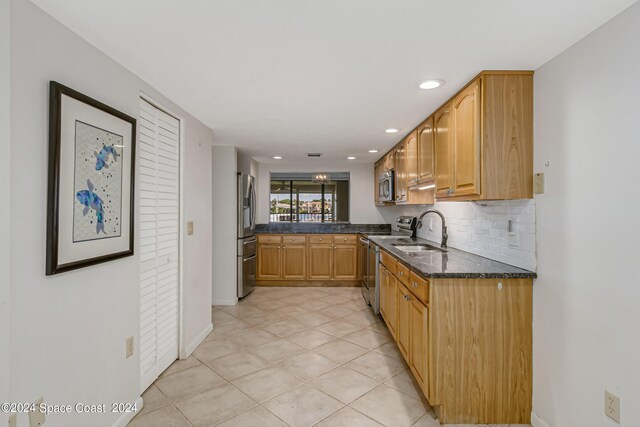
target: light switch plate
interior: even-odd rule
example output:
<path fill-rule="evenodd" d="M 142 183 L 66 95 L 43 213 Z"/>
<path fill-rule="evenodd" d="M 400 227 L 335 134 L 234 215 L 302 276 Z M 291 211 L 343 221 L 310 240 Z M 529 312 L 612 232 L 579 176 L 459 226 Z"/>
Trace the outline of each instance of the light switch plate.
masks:
<path fill-rule="evenodd" d="M 44 399 L 42 397 L 34 402 L 35 410 L 29 412 L 29 423 L 30 427 L 38 427 L 44 424 L 46 420 L 45 413 L 41 411 L 41 406 L 44 402 Z"/>
<path fill-rule="evenodd" d="M 545 186 L 544 173 L 536 173 L 534 177 L 534 193 L 537 194 L 544 194 L 545 188 Z"/>
<path fill-rule="evenodd" d="M 194 233 L 194 222 L 192 221 L 188 221 L 187 224 L 187 235 L 193 235 Z"/>
<path fill-rule="evenodd" d="M 128 337 L 126 341 L 126 358 L 127 358 L 131 357 L 134 353 L 134 339 L 131 335 L 131 337 Z"/>
<path fill-rule="evenodd" d="M 613 420 L 619 424 L 620 422 L 620 398 L 605 390 L 605 415 Z"/>

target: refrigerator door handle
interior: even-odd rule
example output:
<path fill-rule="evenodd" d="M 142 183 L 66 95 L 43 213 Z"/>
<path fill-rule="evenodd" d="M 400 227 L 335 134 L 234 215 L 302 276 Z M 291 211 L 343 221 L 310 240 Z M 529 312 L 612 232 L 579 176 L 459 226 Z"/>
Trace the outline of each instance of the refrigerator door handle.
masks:
<path fill-rule="evenodd" d="M 255 229 L 256 207 L 256 199 L 255 188 L 253 183 L 252 181 L 250 185 L 251 199 L 251 207 L 250 205 L 251 213 L 251 223 L 250 225 L 252 230 Z"/>

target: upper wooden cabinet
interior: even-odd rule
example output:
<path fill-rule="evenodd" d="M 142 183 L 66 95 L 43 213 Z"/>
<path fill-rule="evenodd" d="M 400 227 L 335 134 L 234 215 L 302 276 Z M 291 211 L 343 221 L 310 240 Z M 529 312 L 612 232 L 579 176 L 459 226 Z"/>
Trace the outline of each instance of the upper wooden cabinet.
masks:
<path fill-rule="evenodd" d="M 480 145 L 481 141 L 480 134 L 480 78 L 472 83 L 453 100 L 451 108 L 451 113 L 453 160 L 453 191 L 449 193 L 453 196 L 476 195 L 480 194 L 480 168 L 481 160 Z"/>
<path fill-rule="evenodd" d="M 435 178 L 434 170 L 435 166 L 434 151 L 434 118 L 431 116 L 417 128 L 417 142 L 416 146 L 417 150 L 417 162 L 415 162 L 417 167 L 416 176 L 414 183 L 417 184 L 427 184 L 433 182 Z"/>
<path fill-rule="evenodd" d="M 394 150 L 395 170 L 394 187 L 395 185 L 395 199 L 396 203 L 402 203 L 407 201 L 407 189 L 408 187 L 406 177 L 407 179 L 406 170 L 406 140 L 398 144 Z"/>
<path fill-rule="evenodd" d="M 392 149 L 390 153 L 402 156 L 395 160 L 396 172 L 397 203 L 424 203 L 424 198 L 412 200 L 412 190 L 429 185 L 435 180 L 435 197 L 440 199 L 461 200 L 502 200 L 533 198 L 533 71 L 483 71 Z"/>
<path fill-rule="evenodd" d="M 418 144 L 417 131 L 412 131 L 406 138 L 404 142 L 405 146 L 405 166 L 406 180 L 408 186 L 416 184 L 418 179 L 418 157 L 419 153 Z"/>
<path fill-rule="evenodd" d="M 374 202 L 376 206 L 384 206 L 384 203 L 380 199 L 379 181 L 382 174 L 384 170 L 384 162 L 382 159 L 375 163 L 374 170 Z"/>
<path fill-rule="evenodd" d="M 393 150 L 388 153 L 385 156 L 382 160 L 383 161 L 383 165 L 382 172 L 386 172 L 390 171 L 394 169 L 394 150 Z"/>
<path fill-rule="evenodd" d="M 436 181 L 435 194 L 437 198 L 442 197 L 447 197 L 448 193 L 453 185 L 452 164 L 452 148 L 450 126 L 450 115 L 451 105 L 447 104 L 434 114 L 434 140 L 435 162 L 435 175 Z"/>

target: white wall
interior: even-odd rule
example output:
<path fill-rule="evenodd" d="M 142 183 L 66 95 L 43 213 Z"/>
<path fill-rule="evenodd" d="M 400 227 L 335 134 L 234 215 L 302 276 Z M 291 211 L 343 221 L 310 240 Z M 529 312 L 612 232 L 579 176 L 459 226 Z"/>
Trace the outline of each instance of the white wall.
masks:
<path fill-rule="evenodd" d="M 212 305 L 233 305 L 237 303 L 237 209 L 236 205 L 237 195 L 237 177 L 238 159 L 236 147 L 231 146 L 213 146 L 212 154 L 213 201 L 211 207 L 211 213 L 214 219 L 213 223 L 212 260 L 213 281 L 212 286 Z"/>
<path fill-rule="evenodd" d="M 257 183 L 257 197 L 258 201 L 257 214 L 257 224 L 269 223 L 270 172 L 350 172 L 350 222 L 354 224 L 373 224 L 384 223 L 384 219 L 374 205 L 374 171 L 373 164 L 354 164 L 346 167 L 340 166 L 323 165 L 311 171 L 308 166 L 300 166 L 285 163 L 279 164 L 259 163 L 259 171 Z"/>
<path fill-rule="evenodd" d="M 546 172 L 546 194 L 537 197 L 538 239 L 538 278 L 534 286 L 534 423 L 554 427 L 602 427 L 619 425 L 605 417 L 603 405 L 605 388 L 621 397 L 622 427 L 640 426 L 640 289 L 640 246 L 638 183 L 640 179 L 640 49 L 640 3 L 636 3 L 628 9 L 537 70 L 535 76 L 535 170 Z"/>
<path fill-rule="evenodd" d="M 10 401 L 32 402 L 42 395 L 48 403 L 85 403 L 134 402 L 139 395 L 139 362 L 137 357 L 139 330 L 139 256 L 135 256 L 50 277 L 44 276 L 48 126 L 48 81 L 57 80 L 137 118 L 140 90 L 145 92 L 185 119 L 185 166 L 184 219 L 196 220 L 196 233 L 185 240 L 185 337 L 187 341 L 209 326 L 211 226 L 207 209 L 211 204 L 210 157 L 211 131 L 128 71 L 54 20 L 28 1 L 13 0 L 11 16 L 12 71 L 11 90 L 11 184 L 17 191 L 11 191 L 11 360 Z M 47 426 L 111 426 L 120 415 L 108 413 L 103 415 L 48 415 Z M 132 335 L 136 338 L 136 356 L 125 360 L 125 338 Z M 27 417 L 21 416 L 18 426 L 28 425 Z"/>
<path fill-rule="evenodd" d="M 212 271 L 209 264 L 212 252 L 212 217 L 211 213 L 212 187 L 211 149 L 212 131 L 188 115 L 185 122 L 183 173 L 183 214 L 182 219 L 185 232 L 183 242 L 183 308 L 182 312 L 183 330 L 182 342 L 184 347 L 181 356 L 183 359 L 193 351 L 211 329 L 211 309 L 208 302 L 211 298 Z M 186 224 L 189 220 L 194 222 L 194 233 L 190 236 L 186 234 Z"/>
<path fill-rule="evenodd" d="M 490 201 L 477 204 L 469 202 L 438 202 L 434 205 L 380 207 L 379 210 L 387 222 L 393 224 L 397 216 L 402 215 L 418 216 L 428 209 L 439 209 L 445 216 L 449 237 L 448 246 L 533 271 L 536 271 L 535 220 L 535 200 L 524 199 L 508 201 Z M 436 215 L 430 214 L 423 219 L 423 228 L 418 230 L 417 236 L 436 242 L 441 242 L 441 221 Z M 512 231 L 518 234 L 519 246 L 510 246 L 508 231 L 508 220 L 512 220 Z M 433 230 L 429 232 L 429 223 L 433 219 Z"/>
<path fill-rule="evenodd" d="M 10 145 L 10 12 L 10 0 L 0 0 L 0 145 L 3 153 L 0 157 L 0 200 L 6 201 L 10 199 L 10 172 L 11 168 Z M 10 226 L 10 204 L 6 203 L 0 203 L 0 344 L 0 396 L 0 402 L 9 402 L 10 346 L 10 269 L 11 265 Z M 0 425 L 7 425 L 6 420 L 7 414 L 0 412 Z"/>

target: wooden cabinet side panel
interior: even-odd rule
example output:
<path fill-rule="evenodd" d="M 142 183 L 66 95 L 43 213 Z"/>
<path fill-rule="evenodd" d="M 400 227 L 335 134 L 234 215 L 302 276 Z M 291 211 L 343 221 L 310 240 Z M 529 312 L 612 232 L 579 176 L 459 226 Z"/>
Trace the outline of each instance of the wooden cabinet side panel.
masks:
<path fill-rule="evenodd" d="M 533 197 L 533 75 L 521 74 L 519 75 L 491 75 L 483 76 L 483 148 L 482 156 L 484 161 L 482 191 L 484 199 L 517 199 Z"/>
<path fill-rule="evenodd" d="M 504 289 L 501 325 L 504 329 L 503 339 L 504 343 L 504 355 L 503 370 L 505 374 L 502 379 L 503 399 L 501 399 L 502 407 L 498 409 L 503 413 L 508 413 L 515 424 L 529 424 L 532 407 L 532 281 L 525 279 L 516 280 L 512 279 Z"/>
<path fill-rule="evenodd" d="M 494 424 L 529 423 L 531 407 L 531 349 L 530 345 L 531 329 L 531 288 L 527 291 L 521 282 L 532 281 L 525 279 L 443 279 L 431 284 L 430 329 L 432 348 L 432 404 L 442 404 L 441 417 L 444 423 Z M 504 308 L 517 301 L 515 308 Z M 502 282 L 503 290 L 498 290 L 498 282 Z M 516 397 L 509 397 L 513 393 L 517 393 Z"/>

